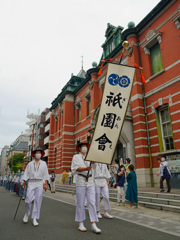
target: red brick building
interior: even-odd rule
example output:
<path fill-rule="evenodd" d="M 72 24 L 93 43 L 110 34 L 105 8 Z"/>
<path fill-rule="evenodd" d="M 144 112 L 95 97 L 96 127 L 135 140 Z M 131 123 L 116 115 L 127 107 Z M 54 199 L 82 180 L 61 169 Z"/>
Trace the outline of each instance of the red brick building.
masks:
<path fill-rule="evenodd" d="M 156 176 L 158 168 L 157 158 L 163 155 L 167 156 L 173 176 L 171 180 L 174 187 L 178 182 L 180 175 L 180 86 L 180 50 L 179 46 L 180 40 L 180 0 L 165 0 L 160 2 L 137 26 L 132 22 L 128 23 L 128 28 L 123 31 L 123 26 L 114 27 L 109 23 L 105 33 L 106 40 L 102 46 L 103 50 L 101 60 L 106 59 L 113 58 L 118 62 L 122 51 L 122 43 L 125 39 L 129 41 L 129 46 L 125 53 L 126 57 L 121 63 L 130 65 L 136 63 L 143 67 L 143 71 L 145 75 L 146 84 L 142 85 L 139 69 L 136 72 L 133 89 L 130 103 L 115 156 L 114 158 L 123 157 L 121 158 L 130 157 L 136 166 L 136 170 L 139 186 L 159 186 L 159 180 Z M 51 111 L 48 150 L 48 166 L 50 170 L 55 169 L 58 182 L 63 171 L 70 168 L 77 141 L 89 140 L 95 126 L 96 121 L 102 94 L 106 71 L 106 65 L 101 75 L 98 76 L 99 69 L 94 61 L 93 67 L 86 72 L 82 69 L 77 76 L 72 76 L 60 93 L 52 103 Z"/>

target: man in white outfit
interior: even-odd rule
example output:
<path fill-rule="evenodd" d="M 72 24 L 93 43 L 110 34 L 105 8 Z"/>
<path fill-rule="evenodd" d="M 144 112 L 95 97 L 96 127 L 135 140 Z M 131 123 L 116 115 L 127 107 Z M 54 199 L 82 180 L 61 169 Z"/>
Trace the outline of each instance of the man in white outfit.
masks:
<path fill-rule="evenodd" d="M 45 185 L 44 189 L 47 190 L 48 185 L 48 181 L 50 181 L 47 167 L 46 162 L 43 161 L 39 158 L 42 158 L 45 154 L 43 150 L 36 150 L 31 153 L 31 156 L 35 158 L 35 160 L 31 161 L 26 167 L 25 172 L 23 176 L 24 184 L 23 189 L 27 188 L 26 187 L 26 182 L 29 178 L 27 193 L 25 201 L 25 212 L 26 212 L 23 219 L 23 222 L 26 223 L 28 222 L 28 216 L 30 215 L 31 205 L 32 201 L 34 201 L 34 204 L 32 212 L 33 224 L 34 226 L 38 226 L 37 218 L 38 220 L 40 216 L 40 210 L 42 201 L 43 193 L 43 180 L 45 180 Z"/>
<path fill-rule="evenodd" d="M 96 195 L 96 205 L 97 215 L 100 220 L 102 217 L 102 215 L 100 213 L 100 193 L 102 193 L 104 204 L 104 212 L 105 210 L 104 217 L 110 219 L 114 218 L 112 216 L 108 214 L 108 210 L 112 209 L 111 208 L 109 202 L 109 191 L 108 187 L 109 183 L 109 179 L 111 176 L 109 172 L 106 164 L 99 163 L 95 163 L 96 167 L 94 171 L 94 176 Z"/>
<path fill-rule="evenodd" d="M 76 211 L 75 222 L 79 222 L 79 226 L 78 230 L 84 232 L 88 230 L 84 227 L 83 221 L 86 219 L 85 212 L 84 204 L 86 195 L 87 199 L 89 214 L 92 225 L 91 226 L 93 232 L 96 233 L 101 233 L 101 230 L 96 226 L 96 222 L 98 222 L 97 214 L 96 211 L 95 190 L 94 180 L 92 176 L 92 172 L 91 168 L 90 163 L 89 161 L 85 161 L 86 154 L 89 147 L 89 143 L 80 143 L 76 148 L 76 150 L 80 153 L 73 156 L 71 168 L 73 174 L 77 174 L 76 183 Z M 92 168 L 94 168 L 97 166 L 94 164 L 92 164 Z M 86 180 L 86 177 L 89 170 L 89 176 Z"/>

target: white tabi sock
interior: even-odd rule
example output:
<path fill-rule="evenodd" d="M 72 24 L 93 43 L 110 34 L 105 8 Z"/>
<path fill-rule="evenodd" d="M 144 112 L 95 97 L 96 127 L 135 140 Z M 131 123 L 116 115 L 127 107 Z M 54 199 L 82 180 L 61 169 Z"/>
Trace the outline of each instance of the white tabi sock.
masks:
<path fill-rule="evenodd" d="M 79 224 L 79 229 L 82 231 L 86 231 L 87 230 L 84 226 L 84 224 L 85 223 L 81 222 Z"/>

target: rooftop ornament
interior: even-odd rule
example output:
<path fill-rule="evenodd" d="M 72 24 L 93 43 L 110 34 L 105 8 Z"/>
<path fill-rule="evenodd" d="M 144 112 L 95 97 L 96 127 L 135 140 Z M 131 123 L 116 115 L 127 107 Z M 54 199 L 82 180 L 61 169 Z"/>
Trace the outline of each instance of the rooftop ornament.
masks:
<path fill-rule="evenodd" d="M 131 21 L 131 22 L 128 23 L 128 28 L 134 28 L 135 27 L 135 23 Z"/>
<path fill-rule="evenodd" d="M 97 62 L 93 62 L 92 65 L 93 68 L 96 68 L 97 66 Z"/>

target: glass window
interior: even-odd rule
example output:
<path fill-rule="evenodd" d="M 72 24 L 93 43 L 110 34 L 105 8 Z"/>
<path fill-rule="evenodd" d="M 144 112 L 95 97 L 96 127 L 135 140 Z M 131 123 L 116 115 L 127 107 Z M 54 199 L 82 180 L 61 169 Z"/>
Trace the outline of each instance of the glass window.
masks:
<path fill-rule="evenodd" d="M 38 139 L 43 139 L 43 135 L 41 133 L 39 136 L 38 134 Z"/>
<path fill-rule="evenodd" d="M 90 143 L 91 139 L 91 137 L 89 135 L 87 138 L 87 143 Z"/>
<path fill-rule="evenodd" d="M 163 70 L 162 56 L 161 55 L 160 47 L 159 43 L 157 43 L 151 48 L 150 49 L 151 61 L 153 74 L 155 74 L 162 70 Z"/>
<path fill-rule="evenodd" d="M 109 45 L 109 52 L 111 53 L 114 49 L 114 42 L 112 41 Z"/>
<path fill-rule="evenodd" d="M 87 116 L 90 116 L 91 114 L 91 98 L 89 96 L 87 104 Z"/>
<path fill-rule="evenodd" d="M 43 128 L 44 127 L 44 123 L 40 123 L 38 126 L 38 128 Z"/>
<path fill-rule="evenodd" d="M 42 147 L 37 147 L 37 150 L 42 150 Z"/>
<path fill-rule="evenodd" d="M 170 150 L 174 149 L 173 134 L 172 135 L 171 122 L 168 108 L 164 108 L 166 109 L 160 110 L 160 117 L 162 133 L 163 137 L 162 135 L 164 142 L 164 146 L 166 151 L 169 150 Z"/>

